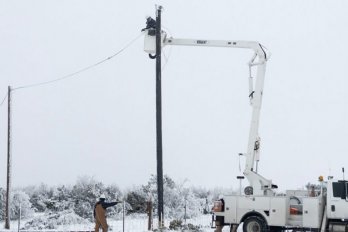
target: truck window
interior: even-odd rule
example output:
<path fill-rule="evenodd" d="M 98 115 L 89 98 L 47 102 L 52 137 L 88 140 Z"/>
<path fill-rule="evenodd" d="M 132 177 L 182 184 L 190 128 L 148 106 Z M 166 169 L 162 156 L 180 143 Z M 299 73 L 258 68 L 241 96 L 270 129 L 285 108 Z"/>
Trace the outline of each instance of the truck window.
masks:
<path fill-rule="evenodd" d="M 336 197 L 343 199 L 346 199 L 347 194 L 346 193 L 345 186 L 346 188 L 347 183 L 343 182 L 334 182 L 332 183 L 333 191 L 333 196 Z"/>

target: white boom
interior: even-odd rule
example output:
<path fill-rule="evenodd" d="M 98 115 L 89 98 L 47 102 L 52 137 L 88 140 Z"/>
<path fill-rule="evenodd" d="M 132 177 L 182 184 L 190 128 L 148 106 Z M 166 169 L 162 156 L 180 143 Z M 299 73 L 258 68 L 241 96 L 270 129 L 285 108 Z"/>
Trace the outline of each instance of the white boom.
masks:
<path fill-rule="evenodd" d="M 257 69 L 255 80 L 255 85 L 250 73 L 249 84 L 249 95 L 252 108 L 252 114 L 247 151 L 248 152 L 242 154 L 246 157 L 245 169 L 243 173 L 248 180 L 253 189 L 253 195 L 269 195 L 273 193 L 272 188 L 277 186 L 272 185 L 272 181 L 265 178 L 257 173 L 256 166 L 259 159 L 258 155 L 260 144 L 260 139 L 258 133 L 260 113 L 265 75 L 266 63 L 268 59 L 266 52 L 260 43 L 255 41 L 222 40 L 183 39 L 167 38 L 165 32 L 162 32 L 162 47 L 169 45 L 190 46 L 211 47 L 241 48 L 254 50 L 255 54 L 249 62 L 250 69 L 256 65 Z M 152 34 L 150 28 L 145 30 L 145 37 L 144 50 L 150 54 L 154 54 L 156 50 L 155 44 L 156 40 L 153 32 Z M 256 63 L 256 57 L 258 58 Z"/>

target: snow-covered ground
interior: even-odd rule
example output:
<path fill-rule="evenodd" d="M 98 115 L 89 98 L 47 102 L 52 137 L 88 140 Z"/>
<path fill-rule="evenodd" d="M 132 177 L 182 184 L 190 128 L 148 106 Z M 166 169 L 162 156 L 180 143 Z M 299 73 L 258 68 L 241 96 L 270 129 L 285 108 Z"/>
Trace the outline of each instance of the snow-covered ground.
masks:
<path fill-rule="evenodd" d="M 124 230 L 126 232 L 143 232 L 147 231 L 148 222 L 146 217 L 139 217 L 135 218 L 125 217 Z M 203 232 L 211 232 L 215 230 L 210 228 L 211 219 L 211 215 L 203 215 L 193 219 L 187 219 L 185 224 L 192 224 L 196 226 L 200 226 Z M 56 229 L 52 230 L 45 229 L 40 231 L 94 231 L 94 223 L 85 223 L 87 224 L 64 225 L 60 226 Z M 115 220 L 109 217 L 108 222 L 111 231 L 118 232 L 123 232 L 123 220 Z M 18 231 L 18 221 L 11 221 L 11 231 Z M 8 230 L 4 230 L 4 224 L 3 220 L 0 224 L 0 232 L 4 231 L 8 232 Z M 169 227 L 170 220 L 168 218 L 165 222 L 166 227 Z M 155 218 L 153 221 L 154 223 L 153 228 L 157 228 L 157 221 Z M 24 219 L 21 223 L 22 227 L 26 222 Z M 229 228 L 225 227 L 223 231 L 229 231 Z M 39 230 L 26 230 L 29 231 L 37 231 Z"/>

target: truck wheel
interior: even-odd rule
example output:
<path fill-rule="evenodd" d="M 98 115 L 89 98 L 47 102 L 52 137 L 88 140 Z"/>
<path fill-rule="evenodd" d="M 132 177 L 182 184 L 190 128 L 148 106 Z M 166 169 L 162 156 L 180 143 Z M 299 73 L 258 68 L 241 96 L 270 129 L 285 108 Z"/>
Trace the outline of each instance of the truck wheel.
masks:
<path fill-rule="evenodd" d="M 265 221 L 261 218 L 257 216 L 251 216 L 246 219 L 243 224 L 243 232 L 263 232 L 268 231 L 267 225 Z"/>

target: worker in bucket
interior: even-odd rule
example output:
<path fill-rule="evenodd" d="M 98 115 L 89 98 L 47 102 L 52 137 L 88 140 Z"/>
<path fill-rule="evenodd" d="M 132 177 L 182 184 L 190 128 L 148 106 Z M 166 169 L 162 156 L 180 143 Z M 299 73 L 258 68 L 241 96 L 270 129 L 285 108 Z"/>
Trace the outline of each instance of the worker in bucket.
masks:
<path fill-rule="evenodd" d="M 104 194 L 102 194 L 99 199 L 99 200 L 95 205 L 94 209 L 95 227 L 95 232 L 99 232 L 100 227 L 101 227 L 103 232 L 107 232 L 108 228 L 108 226 L 106 218 L 106 209 L 109 207 L 114 206 L 118 203 L 119 203 L 118 201 L 112 202 L 105 202 L 105 198 L 106 199 Z"/>

